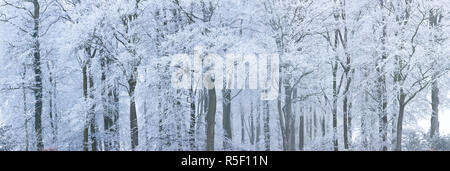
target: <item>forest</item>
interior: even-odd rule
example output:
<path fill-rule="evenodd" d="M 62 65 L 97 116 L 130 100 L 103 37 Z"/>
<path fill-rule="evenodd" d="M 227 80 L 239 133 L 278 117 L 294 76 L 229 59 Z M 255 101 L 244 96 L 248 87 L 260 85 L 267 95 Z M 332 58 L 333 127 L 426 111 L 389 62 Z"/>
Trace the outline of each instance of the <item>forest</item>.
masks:
<path fill-rule="evenodd" d="M 0 151 L 450 151 L 450 4 L 448 0 L 0 0 Z"/>

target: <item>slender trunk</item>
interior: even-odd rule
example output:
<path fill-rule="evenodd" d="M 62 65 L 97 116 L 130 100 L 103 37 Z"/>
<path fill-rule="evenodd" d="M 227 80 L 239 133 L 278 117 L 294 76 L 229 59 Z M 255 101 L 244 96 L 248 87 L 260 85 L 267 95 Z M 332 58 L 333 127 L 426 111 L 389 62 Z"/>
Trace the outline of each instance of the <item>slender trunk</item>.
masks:
<path fill-rule="evenodd" d="M 388 126 L 388 118 L 386 109 L 387 107 L 387 101 L 385 85 L 385 78 L 383 75 L 381 78 L 380 76 L 381 89 L 379 89 L 378 96 L 378 100 L 379 100 L 378 104 L 379 118 L 379 131 L 381 138 L 382 141 L 381 148 L 382 151 L 386 151 L 388 150 L 387 143 L 387 136 L 388 130 L 387 132 Z"/>
<path fill-rule="evenodd" d="M 366 122 L 366 117 L 367 117 L 365 113 L 363 112 L 362 116 L 361 117 L 361 132 L 362 146 L 364 150 L 367 150 L 368 148 L 368 141 L 367 137 L 366 133 L 367 135 Z"/>
<path fill-rule="evenodd" d="M 117 83 L 114 84 L 112 92 L 113 102 L 113 113 L 112 111 L 113 117 L 112 131 L 113 133 L 113 149 L 117 151 L 121 150 L 120 149 L 120 141 L 119 122 L 119 94 L 117 86 Z"/>
<path fill-rule="evenodd" d="M 339 149 L 338 141 L 337 124 L 337 111 L 338 95 L 340 91 L 340 85 L 338 89 L 337 82 L 337 76 L 339 59 L 339 55 L 337 51 L 339 46 L 339 42 L 341 42 L 344 47 L 344 51 L 345 49 L 345 43 L 343 39 L 342 41 L 341 29 L 340 27 L 341 23 L 345 23 L 345 21 L 341 21 L 341 20 L 345 20 L 345 11 L 344 13 L 345 7 L 345 2 L 334 0 L 334 1 L 336 8 L 333 15 L 336 22 L 338 23 L 334 31 L 334 42 L 333 47 L 336 54 L 335 58 L 332 65 L 333 85 L 333 104 L 332 108 L 333 122 L 333 139 L 334 151 L 338 151 Z M 343 124 L 345 128 L 346 127 L 346 123 L 344 122 Z M 344 142 L 346 138 L 344 135 L 344 140 Z M 346 135 L 345 131 L 344 129 L 344 134 Z M 345 115 L 344 113 L 344 117 L 346 117 Z M 344 147 L 345 146 L 345 142 L 344 143 Z"/>
<path fill-rule="evenodd" d="M 96 121 L 95 114 L 91 116 L 90 130 L 91 132 L 91 142 L 92 140 L 91 149 L 93 151 L 98 151 L 97 133 L 97 128 L 95 123 Z"/>
<path fill-rule="evenodd" d="M 295 121 L 292 110 L 292 102 L 293 88 L 289 85 L 289 81 L 291 77 L 292 76 L 288 75 L 285 80 L 284 87 L 285 85 L 285 105 L 283 109 L 284 109 L 284 127 L 282 127 L 284 134 L 282 135 L 283 139 L 283 145 L 284 149 L 282 150 L 289 151 L 287 150 L 294 151 L 295 151 L 295 131 L 294 129 Z"/>
<path fill-rule="evenodd" d="M 203 131 L 206 131 L 206 124 L 208 123 L 205 123 L 206 119 L 206 116 L 209 104 L 208 106 L 208 93 L 207 89 L 203 89 L 199 94 L 200 94 L 199 105 L 198 103 L 198 108 L 197 110 L 199 111 L 196 122 L 197 123 L 196 128 L 196 136 L 199 137 L 205 137 L 205 135 Z M 195 150 L 199 150 L 199 148 L 197 144 L 195 147 Z"/>
<path fill-rule="evenodd" d="M 313 115 L 313 138 L 314 140 L 317 136 L 317 114 L 315 109 L 314 108 Z"/>
<path fill-rule="evenodd" d="M 135 94 L 135 90 L 137 81 L 135 76 L 134 73 L 137 73 L 137 69 L 135 68 L 132 70 L 134 71 L 133 75 L 128 81 L 129 88 L 130 106 L 130 129 L 131 145 L 131 149 L 134 151 L 137 146 L 139 145 L 138 138 L 138 125 L 136 109 Z"/>
<path fill-rule="evenodd" d="M 348 131 L 349 145 L 351 149 L 352 147 L 353 134 L 352 125 L 352 102 L 349 102 L 348 113 Z"/>
<path fill-rule="evenodd" d="M 231 117 L 231 90 L 224 89 L 222 92 L 223 96 L 223 104 L 222 102 L 223 110 L 223 127 L 224 133 L 223 146 L 224 150 L 231 150 L 232 148 L 232 136 Z"/>
<path fill-rule="evenodd" d="M 207 125 L 206 132 L 207 137 L 206 142 L 206 150 L 209 151 L 214 151 L 214 146 L 215 124 L 216 104 L 216 92 L 215 88 L 213 88 L 208 90 L 209 101 L 208 105 L 208 109 L 206 117 L 206 123 L 207 121 L 206 127 Z"/>
<path fill-rule="evenodd" d="M 249 134 L 250 143 L 253 145 L 254 145 L 255 139 L 255 134 L 254 119 L 253 104 L 253 102 L 251 102 L 250 109 L 250 116 L 249 123 L 250 121 L 249 126 L 250 127 L 249 130 L 250 128 L 249 132 L 250 136 Z"/>
<path fill-rule="evenodd" d="M 349 149 L 349 145 L 348 132 L 348 101 L 347 96 L 345 96 L 343 102 L 343 127 L 344 131 L 343 129 L 344 135 L 344 149 Z"/>
<path fill-rule="evenodd" d="M 343 115 L 344 141 L 344 147 L 345 149 L 349 149 L 350 140 L 349 139 L 349 134 L 350 130 L 349 126 L 351 121 L 350 120 L 350 112 L 349 108 L 350 108 L 349 100 L 349 96 L 348 94 L 350 90 L 350 87 L 352 79 L 349 75 L 349 67 L 350 63 L 349 58 L 348 56 L 347 69 L 346 67 L 345 71 L 346 81 L 347 79 L 346 87 L 344 92 L 343 107 Z"/>
<path fill-rule="evenodd" d="M 161 85 L 158 85 L 158 93 L 160 98 L 158 98 L 158 112 L 159 116 L 158 121 L 158 135 L 159 145 L 158 150 L 163 150 L 165 134 L 164 136 L 163 132 L 163 120 L 165 117 L 165 108 L 162 104 L 163 99 L 162 98 L 163 95 Z"/>
<path fill-rule="evenodd" d="M 52 134 L 52 145 L 55 146 L 57 142 L 56 122 L 56 117 L 54 111 L 54 100 L 57 100 L 52 98 L 54 98 L 54 84 L 53 75 L 50 67 L 48 63 L 49 75 L 49 83 L 52 87 L 51 91 L 50 89 L 49 92 L 49 115 L 50 123 Z"/>
<path fill-rule="evenodd" d="M 361 121 L 360 119 L 361 127 L 361 133 L 362 145 L 364 150 L 368 150 L 369 149 L 368 142 L 368 135 L 367 137 L 368 131 L 367 127 L 368 117 L 368 107 L 366 107 L 368 104 L 369 96 L 367 91 L 365 91 L 363 95 L 364 97 L 363 105 L 364 107 L 361 116 Z M 364 77 L 367 78 L 367 74 L 365 73 Z"/>
<path fill-rule="evenodd" d="M 143 112 L 145 127 L 144 129 L 145 133 L 145 147 L 146 149 L 144 150 L 148 151 L 151 149 L 149 148 L 151 144 L 150 136 L 150 132 L 149 128 L 150 124 L 150 117 L 148 113 L 147 105 L 147 101 L 148 100 L 144 99 L 143 106 Z"/>
<path fill-rule="evenodd" d="M 93 70 L 92 65 L 93 64 L 89 63 L 88 73 L 89 85 L 89 102 L 90 106 L 89 113 L 90 118 L 89 121 L 90 125 L 91 141 L 92 141 L 91 146 L 91 150 L 94 151 L 98 151 L 97 133 L 96 118 L 95 110 L 96 106 L 95 103 L 95 99 L 94 92 L 95 94 L 94 85 Z"/>
<path fill-rule="evenodd" d="M 377 99 L 378 103 L 377 107 L 379 118 L 379 131 L 382 143 L 381 145 L 381 149 L 382 151 L 386 151 L 388 150 L 387 143 L 388 125 L 387 106 L 387 97 L 385 68 L 385 64 L 384 63 L 387 59 L 386 47 L 387 29 L 387 25 L 386 20 L 385 11 L 381 11 L 383 12 L 382 21 L 382 30 L 381 41 L 382 45 L 381 50 L 382 48 L 382 53 L 381 60 L 377 60 L 376 68 L 378 76 L 377 83 Z M 384 9 L 385 7 L 384 1 L 379 1 L 380 3 L 380 8 Z"/>
<path fill-rule="evenodd" d="M 432 108 L 431 122 L 430 131 L 430 137 L 433 138 L 436 136 L 438 137 L 439 135 L 439 103 L 440 105 L 439 96 L 439 91 L 438 78 L 437 78 L 440 71 L 435 71 L 434 75 L 433 76 L 433 81 L 431 84 L 432 104 L 431 102 Z M 437 28 L 441 21 L 443 16 L 442 17 L 441 10 L 439 9 L 431 9 L 430 12 L 429 17 L 430 27 L 434 29 Z M 438 44 L 439 40 L 439 36 L 430 35 L 431 39 L 431 43 L 435 45 Z M 440 31 L 434 30 L 438 33 L 442 31 Z M 435 12 L 435 11 L 439 11 L 440 12 Z"/>
<path fill-rule="evenodd" d="M 33 0 L 34 11 L 33 14 L 34 24 L 34 28 L 32 36 L 34 40 L 33 66 L 34 74 L 34 85 L 33 89 L 35 100 L 34 110 L 35 114 L 35 123 L 36 141 L 37 151 L 43 151 L 44 147 L 42 135 L 42 123 L 41 119 L 43 103 L 43 90 L 42 81 L 41 60 L 39 35 L 40 29 L 40 5 L 38 0 Z"/>
<path fill-rule="evenodd" d="M 105 57 L 101 57 L 100 61 L 101 67 L 101 89 L 102 87 L 101 93 L 101 97 L 103 112 L 102 110 L 104 126 L 104 131 L 103 142 L 105 151 L 110 151 L 112 146 L 112 137 L 111 133 L 112 133 L 111 129 L 112 125 L 112 110 L 110 109 L 112 106 L 112 100 L 110 99 L 111 95 L 108 91 L 108 87 L 106 81 L 106 61 Z M 106 96 L 107 91 L 108 95 Z"/>
<path fill-rule="evenodd" d="M 296 119 L 295 114 L 293 109 L 293 105 L 296 106 L 291 102 L 294 101 L 292 100 L 297 98 L 297 89 L 295 88 L 290 88 L 292 93 L 289 95 L 292 95 L 287 103 L 291 104 L 287 107 L 291 108 L 287 110 L 290 112 L 289 119 L 290 124 L 288 125 L 290 126 L 285 129 L 289 129 L 289 135 L 288 133 L 289 139 L 289 150 L 291 151 L 295 151 L 296 149 L 296 144 L 295 137 L 296 139 L 295 132 L 295 121 Z"/>
<path fill-rule="evenodd" d="M 245 142 L 245 121 L 244 110 L 242 102 L 240 104 L 241 123 L 241 144 L 244 144 Z"/>
<path fill-rule="evenodd" d="M 397 137 L 395 136 L 397 133 L 397 128 L 398 116 L 398 112 L 393 112 L 392 111 L 392 116 L 390 117 L 391 125 L 392 129 L 391 127 L 391 136 L 392 134 L 391 141 L 391 149 L 395 149 L 397 141 Z M 394 101 L 392 105 L 394 109 L 393 110 L 393 111 L 397 110 L 398 111 L 398 109 L 396 108 L 398 104 L 397 105 L 398 100 L 397 102 Z"/>
<path fill-rule="evenodd" d="M 260 144 L 261 128 L 261 111 L 260 107 L 261 107 L 260 103 L 260 99 L 258 97 L 257 102 L 257 106 L 256 104 L 257 109 L 256 126 L 256 135 L 255 139 L 256 143 L 255 142 L 256 146 L 256 150 L 259 150 L 260 148 Z"/>
<path fill-rule="evenodd" d="M 432 84 L 432 94 L 431 92 L 432 102 L 431 104 L 432 106 L 431 124 L 430 131 L 430 137 L 433 138 L 436 136 L 438 137 L 439 135 L 439 95 L 439 90 L 438 83 L 436 79 L 435 78 Z"/>
<path fill-rule="evenodd" d="M 325 115 L 324 115 L 320 118 L 322 118 L 321 123 L 321 129 L 322 137 L 325 137 L 326 135 L 326 124 Z"/>
<path fill-rule="evenodd" d="M 395 150 L 397 151 L 401 151 L 402 149 L 402 135 L 403 125 L 404 113 L 406 105 L 405 101 L 406 97 L 406 96 L 403 91 L 403 89 L 400 90 L 399 99 L 399 108 L 397 124 L 397 128 L 396 143 Z"/>
<path fill-rule="evenodd" d="M 286 142 L 285 124 L 284 117 L 286 117 L 283 113 L 281 97 L 278 97 L 277 100 L 277 107 L 279 118 L 279 123 L 281 132 L 282 142 L 282 146 L 283 150 L 285 150 L 287 149 Z M 283 85 L 283 81 L 282 83 L 283 78 L 280 74 L 279 83 L 279 94 L 283 93 L 281 88 Z M 282 67 L 279 68 L 279 73 L 282 73 Z M 280 48 L 278 49 L 283 49 L 281 48 Z M 282 54 L 281 52 L 280 54 Z"/>
<path fill-rule="evenodd" d="M 264 101 L 264 110 L 265 114 L 264 123 L 264 135 L 265 149 L 266 151 L 270 151 L 270 112 L 269 105 L 268 101 Z"/>
<path fill-rule="evenodd" d="M 84 125 L 83 134 L 83 151 L 87 151 L 89 150 L 88 147 L 89 143 L 88 136 L 88 129 L 89 129 L 88 125 L 89 121 L 89 116 L 87 112 L 86 114 L 86 120 Z M 85 63 L 82 69 L 83 81 L 83 91 L 84 101 L 87 102 L 88 100 L 88 90 L 87 73 L 87 66 Z"/>
<path fill-rule="evenodd" d="M 305 138 L 304 133 L 305 132 L 304 129 L 305 125 L 304 120 L 304 114 L 302 109 L 301 111 L 302 113 L 300 114 L 299 125 L 299 150 L 302 151 L 304 150 L 305 141 L 304 140 L 304 136 Z"/>
<path fill-rule="evenodd" d="M 312 114 L 312 110 L 311 108 L 308 119 L 309 136 L 309 141 L 312 142 L 313 140 L 313 121 L 312 116 L 311 112 Z"/>
<path fill-rule="evenodd" d="M 196 111 L 195 96 L 193 88 L 190 91 L 189 89 L 190 101 L 190 125 L 188 135 L 189 133 L 189 145 L 191 150 L 193 150 L 196 148 L 195 143 L 195 134 L 196 116 Z"/>
<path fill-rule="evenodd" d="M 183 149 L 182 131 L 182 117 L 178 115 L 175 115 L 176 125 L 176 140 L 178 144 L 178 151 L 182 151 Z M 182 94 L 180 90 L 177 90 L 176 101 L 175 109 L 180 109 L 181 111 L 181 101 L 180 97 Z"/>
<path fill-rule="evenodd" d="M 333 120 L 332 118 L 333 126 L 333 141 L 334 151 L 338 151 L 339 150 L 337 134 L 337 107 L 338 95 L 337 80 L 337 76 L 338 64 L 336 60 L 333 65 L 333 70 L 332 75 L 333 73 L 333 105 L 332 110 Z"/>
<path fill-rule="evenodd" d="M 27 105 L 27 97 L 25 84 L 26 74 L 26 66 L 24 63 L 23 67 L 22 80 L 22 84 L 23 102 L 23 109 L 25 121 L 24 125 L 25 133 L 25 142 L 26 146 L 25 151 L 29 151 L 29 136 L 28 123 L 29 121 Z"/>

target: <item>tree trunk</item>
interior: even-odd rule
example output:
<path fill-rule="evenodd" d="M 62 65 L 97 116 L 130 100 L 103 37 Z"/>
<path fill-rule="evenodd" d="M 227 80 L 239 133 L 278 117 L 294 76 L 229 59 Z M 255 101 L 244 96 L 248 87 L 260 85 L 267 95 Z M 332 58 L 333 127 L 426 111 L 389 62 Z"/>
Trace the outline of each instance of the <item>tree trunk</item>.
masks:
<path fill-rule="evenodd" d="M 131 145 L 131 149 L 134 151 L 137 146 L 139 145 L 138 138 L 138 125 L 136 109 L 135 94 L 136 83 L 137 83 L 136 77 L 135 73 L 137 73 L 137 68 L 134 68 L 133 70 L 134 72 L 131 77 L 128 81 L 129 87 L 130 107 L 130 129 Z"/>
<path fill-rule="evenodd" d="M 158 92 L 158 96 L 161 98 L 158 98 L 158 112 L 159 116 L 158 121 L 158 137 L 159 142 L 158 147 L 159 145 L 158 150 L 162 151 L 165 144 L 164 142 L 165 140 L 165 136 L 163 132 L 164 131 L 163 124 L 163 119 L 165 118 L 165 114 L 166 112 L 165 108 L 162 104 L 163 102 L 163 98 L 160 97 L 164 96 L 164 93 L 162 91 L 162 86 L 160 85 L 157 86 Z"/>
<path fill-rule="evenodd" d="M 435 79 L 432 84 L 432 91 L 431 95 L 432 99 L 432 104 L 431 102 L 432 108 L 431 122 L 430 131 L 430 137 L 433 138 L 436 136 L 439 136 L 439 96 L 439 92 L 438 81 Z"/>
<path fill-rule="evenodd" d="M 49 106 L 49 112 L 50 126 L 52 131 L 54 130 L 53 115 L 53 94 L 52 90 L 50 90 L 48 91 L 49 95 L 49 102 L 48 100 L 49 104 L 48 104 Z M 49 71 L 49 81 L 50 85 L 52 85 L 53 79 L 52 73 L 53 72 Z M 51 135 L 53 136 L 52 138 L 52 145 L 54 145 L 53 143 L 56 143 L 54 142 L 55 136 L 56 135 Z M 49 68 L 48 68 L 49 70 L 51 69 Z"/>
<path fill-rule="evenodd" d="M 49 63 L 47 63 L 47 67 L 49 71 L 49 84 L 51 85 L 51 89 L 49 91 L 49 115 L 50 123 L 52 134 L 52 143 L 53 147 L 57 148 L 57 118 L 56 109 L 54 109 L 54 105 L 56 98 L 55 100 L 56 83 L 53 77 L 52 68 L 51 68 Z"/>
<path fill-rule="evenodd" d="M 178 146 L 178 151 L 182 151 L 183 149 L 182 131 L 182 123 L 183 121 L 181 116 L 179 115 L 175 115 L 176 125 L 176 139 Z M 181 90 L 177 90 L 176 98 L 175 109 L 181 110 L 181 100 L 180 96 L 182 95 Z"/>
<path fill-rule="evenodd" d="M 310 116 L 306 119 L 308 119 L 308 125 L 309 131 L 308 129 L 309 133 L 309 141 L 312 142 L 313 140 L 313 124 L 312 113 L 311 115 L 312 111 L 312 109 L 311 107 L 310 113 L 307 115 Z"/>
<path fill-rule="evenodd" d="M 305 125 L 304 120 L 304 115 L 303 110 L 301 114 L 300 113 L 299 126 L 299 150 L 302 151 L 304 150 L 305 141 L 304 140 L 304 136 L 305 138 L 304 133 L 305 132 L 304 129 Z"/>
<path fill-rule="evenodd" d="M 369 95 L 367 91 L 365 91 L 363 95 L 364 97 L 363 106 L 363 111 L 362 111 L 360 123 L 361 123 L 361 132 L 362 146 L 364 150 L 368 150 L 369 149 L 368 136 L 368 130 L 370 130 L 366 128 L 368 128 L 368 107 L 365 107 L 368 105 Z M 368 74 L 364 73 L 364 78 L 367 78 Z"/>
<path fill-rule="evenodd" d="M 333 104 L 332 110 L 333 120 L 332 118 L 333 126 L 333 141 L 334 151 L 338 151 L 339 150 L 337 132 L 337 107 L 338 95 L 337 80 L 337 76 L 338 64 L 336 60 L 333 65 Z"/>
<path fill-rule="evenodd" d="M 396 143 L 395 150 L 397 151 L 401 151 L 402 149 L 402 134 L 403 126 L 404 112 L 406 104 L 405 102 L 406 96 L 403 91 L 403 89 L 401 89 L 400 92 L 398 102 L 399 100 L 399 108 L 397 124 L 397 128 Z"/>
<path fill-rule="evenodd" d="M 84 125 L 83 134 L 83 151 L 87 151 L 89 150 L 88 148 L 89 142 L 88 138 L 89 124 L 89 115 L 90 114 L 86 113 L 86 120 Z M 88 90 L 87 73 L 87 66 L 88 65 L 84 64 L 82 70 L 83 80 L 82 85 L 83 83 L 83 93 L 84 101 L 87 102 L 88 100 Z"/>
<path fill-rule="evenodd" d="M 326 135 L 326 124 L 325 115 L 321 117 L 322 121 L 321 119 L 321 129 L 322 137 L 325 137 Z"/>
<path fill-rule="evenodd" d="M 295 151 L 295 122 L 294 115 L 292 111 L 292 102 L 293 88 L 289 85 L 289 81 L 291 77 L 292 76 L 288 75 L 285 80 L 284 86 L 285 90 L 285 104 L 283 109 L 284 111 L 284 127 L 280 127 L 282 128 L 284 134 L 282 135 L 283 139 L 283 150 L 288 151 Z"/>
<path fill-rule="evenodd" d="M 350 90 L 350 87 L 352 79 L 350 75 L 349 77 L 350 67 L 350 61 L 348 56 L 347 59 L 347 67 L 344 72 L 345 72 L 346 80 L 347 80 L 346 87 L 344 92 L 343 107 L 343 114 L 344 140 L 344 147 L 345 149 L 349 149 L 350 140 L 349 139 L 349 126 L 351 121 L 349 121 L 350 115 L 349 107 L 350 108 L 349 100 L 349 96 L 348 94 Z"/>
<path fill-rule="evenodd" d="M 100 93 L 101 99 L 101 104 L 103 111 L 102 110 L 103 120 L 103 126 L 104 130 L 103 135 L 103 142 L 104 150 L 106 151 L 110 151 L 111 145 L 110 126 L 112 121 L 111 121 L 109 113 L 110 110 L 108 109 L 110 105 L 111 104 L 108 104 L 109 101 L 107 96 L 106 98 L 107 88 L 105 80 L 106 82 L 106 62 L 105 57 L 101 57 L 100 59 L 101 73 L 101 84 L 100 82 L 101 88 L 101 95 Z"/>
<path fill-rule="evenodd" d="M 191 150 L 192 150 L 196 149 L 195 138 L 195 134 L 196 116 L 196 111 L 195 96 L 194 92 L 193 87 L 189 90 L 190 100 L 190 125 L 188 135 L 189 133 L 189 145 Z"/>
<path fill-rule="evenodd" d="M 209 101 L 208 104 L 208 109 L 206 117 L 206 123 L 207 121 L 206 127 L 207 125 L 206 132 L 207 137 L 206 142 L 206 151 L 214 151 L 214 147 L 215 125 L 216 103 L 216 95 L 215 88 L 213 88 L 208 90 Z"/>
<path fill-rule="evenodd" d="M 437 75 L 438 75 L 440 71 L 436 71 L 434 75 L 433 76 L 433 81 L 431 86 L 432 90 L 431 94 L 432 98 L 432 104 L 431 102 L 432 108 L 431 122 L 430 131 L 430 137 L 433 138 L 436 136 L 439 136 L 439 103 L 440 105 L 439 96 L 439 88 Z M 431 28 L 434 28 L 438 26 L 443 16 L 442 16 L 441 12 L 437 13 L 434 12 L 434 10 L 430 10 L 430 15 L 429 19 Z M 435 44 L 439 41 L 435 40 L 439 37 L 433 36 L 432 39 L 432 43 Z"/>
<path fill-rule="evenodd" d="M 270 151 L 270 112 L 269 105 L 268 101 L 264 101 L 264 110 L 265 114 L 264 123 L 264 135 L 265 149 L 266 151 Z"/>
<path fill-rule="evenodd" d="M 120 141 L 119 122 L 119 94 L 117 86 L 117 84 L 116 82 L 111 91 L 112 91 L 113 107 L 112 111 L 113 115 L 113 125 L 112 123 L 113 140 L 112 144 L 114 150 L 119 151 L 120 149 Z"/>
<path fill-rule="evenodd" d="M 295 88 L 290 88 L 291 90 L 291 95 L 289 99 L 289 101 L 285 102 L 291 104 L 287 107 L 291 108 L 287 110 L 290 112 L 289 119 L 290 124 L 288 125 L 290 126 L 285 129 L 289 129 L 289 135 L 288 133 L 289 139 L 289 151 L 295 151 L 296 149 L 296 144 L 295 137 L 296 139 L 295 132 L 295 121 L 296 119 L 295 114 L 293 109 L 293 105 L 294 105 L 292 101 L 297 98 L 297 89 Z"/>
<path fill-rule="evenodd" d="M 380 87 L 378 89 L 378 102 L 379 122 L 379 131 L 381 138 L 382 141 L 381 148 L 382 151 L 386 151 L 388 150 L 387 143 L 387 136 L 388 130 L 387 132 L 388 126 L 388 118 L 386 109 L 387 107 L 387 101 L 385 84 L 386 84 L 384 75 L 383 74 L 380 78 L 379 76 L 379 83 L 378 81 Z"/>
<path fill-rule="evenodd" d="M 26 71 L 27 69 L 25 64 L 23 64 L 22 82 L 22 86 L 23 100 L 23 109 L 25 121 L 24 125 L 25 133 L 25 142 L 26 148 L 25 146 L 25 151 L 29 151 L 29 135 L 28 124 L 29 120 L 28 113 L 27 100 L 27 96 L 25 84 L 26 78 Z"/>
<path fill-rule="evenodd" d="M 90 106 L 89 113 L 89 121 L 90 125 L 91 139 L 92 143 L 91 144 L 91 150 L 94 151 L 98 151 L 97 133 L 96 118 L 95 110 L 96 106 L 95 101 L 95 97 L 94 95 L 95 91 L 94 86 L 93 69 L 91 61 L 88 66 L 89 66 L 88 69 L 89 89 L 89 102 Z"/>
<path fill-rule="evenodd" d="M 348 110 L 348 131 L 349 145 L 351 149 L 352 147 L 353 134 L 352 123 L 352 103 L 350 99 Z"/>
<path fill-rule="evenodd" d="M 387 29 L 386 18 L 384 11 L 383 10 L 382 23 L 382 34 L 381 38 L 382 48 L 382 53 L 381 60 L 377 60 L 376 68 L 378 76 L 377 83 L 377 100 L 378 104 L 377 108 L 379 117 L 379 131 L 382 142 L 381 149 L 383 151 L 387 151 L 388 149 L 387 145 L 388 121 L 387 110 L 386 112 L 387 104 L 386 83 L 385 68 L 384 63 L 387 59 L 386 48 Z M 384 1 L 380 1 L 380 8 L 384 9 L 385 8 L 384 3 Z"/>
<path fill-rule="evenodd" d="M 314 140 L 317 136 L 318 129 L 317 120 L 317 116 L 316 109 L 314 109 L 313 114 L 313 138 Z"/>
<path fill-rule="evenodd" d="M 287 150 L 286 141 L 285 124 L 283 111 L 282 106 L 282 102 L 281 97 L 278 97 L 277 100 L 277 107 L 279 118 L 278 117 L 279 121 L 280 129 L 281 130 L 282 146 L 283 150 Z M 283 81 L 282 83 L 283 78 L 282 75 L 280 75 L 278 85 L 279 83 L 279 94 L 283 93 L 282 92 Z M 282 73 L 282 67 L 279 68 L 279 73 Z M 282 50 L 280 50 L 280 54 L 282 54 Z M 283 48 L 278 48 L 281 49 Z M 280 44 L 279 46 L 281 46 Z"/>
<path fill-rule="evenodd" d="M 232 148 L 232 136 L 231 117 L 231 90 L 224 89 L 222 92 L 223 96 L 223 104 L 222 102 L 223 110 L 223 127 L 224 133 L 223 146 L 224 150 L 231 150 Z"/>
<path fill-rule="evenodd" d="M 43 92 L 42 77 L 41 64 L 40 43 L 39 39 L 40 25 L 40 5 L 38 0 L 33 0 L 34 11 L 33 15 L 34 23 L 34 28 L 32 36 L 34 40 L 33 66 L 34 74 L 34 85 L 33 90 L 35 98 L 34 113 L 35 111 L 35 123 L 36 141 L 37 151 L 43 151 L 44 147 L 42 135 L 42 123 L 41 119 L 43 103 Z"/>
<path fill-rule="evenodd" d="M 254 145 L 255 139 L 255 132 L 254 121 L 253 102 L 251 102 L 250 109 L 249 128 L 250 126 L 249 134 L 250 134 L 249 136 L 250 142 L 253 146 Z"/>
<path fill-rule="evenodd" d="M 344 96 L 343 105 L 343 127 L 344 131 L 343 129 L 344 135 L 344 149 L 349 149 L 349 145 L 348 132 L 348 101 L 347 96 Z"/>
<path fill-rule="evenodd" d="M 241 100 L 240 106 L 241 122 L 241 144 L 244 144 L 245 142 L 245 121 L 244 110 L 243 105 Z"/>
<path fill-rule="evenodd" d="M 258 97 L 257 101 L 256 110 L 257 108 L 256 124 L 256 134 L 255 139 L 256 143 L 255 141 L 256 147 L 255 145 L 256 150 L 259 150 L 260 148 L 260 144 L 261 128 L 261 111 L 260 107 L 261 107 L 260 103 L 260 99 Z"/>
<path fill-rule="evenodd" d="M 143 106 L 143 112 L 145 128 L 144 127 L 145 135 L 145 150 L 148 151 L 151 149 L 149 148 L 151 144 L 150 135 L 149 127 L 150 125 L 150 115 L 148 113 L 147 105 L 147 101 L 148 100 L 144 99 Z"/>

